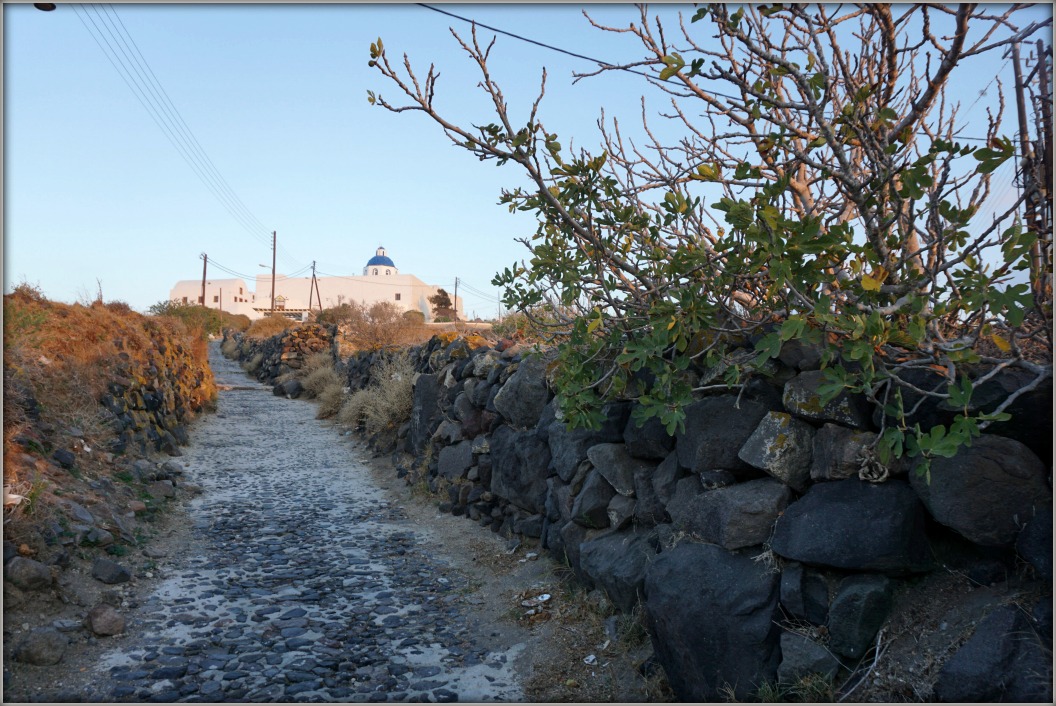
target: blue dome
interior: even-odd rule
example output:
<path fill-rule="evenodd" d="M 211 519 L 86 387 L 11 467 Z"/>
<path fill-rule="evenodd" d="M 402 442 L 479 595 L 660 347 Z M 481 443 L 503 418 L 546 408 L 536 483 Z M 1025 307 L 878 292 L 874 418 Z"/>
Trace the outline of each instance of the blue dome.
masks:
<path fill-rule="evenodd" d="M 377 255 L 368 260 L 367 267 L 376 266 L 396 267 L 394 263 L 389 257 L 381 255 Z"/>

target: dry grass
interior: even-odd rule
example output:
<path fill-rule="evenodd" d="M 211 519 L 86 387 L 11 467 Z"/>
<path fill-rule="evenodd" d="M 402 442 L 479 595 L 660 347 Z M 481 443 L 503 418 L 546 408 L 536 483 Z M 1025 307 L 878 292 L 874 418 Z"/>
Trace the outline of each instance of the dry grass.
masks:
<path fill-rule="evenodd" d="M 82 442 L 92 448 L 102 447 L 114 437 L 109 415 L 100 403 L 109 382 L 121 379 L 132 385 L 151 385 L 150 364 L 177 378 L 170 378 L 187 410 L 198 410 L 214 402 L 217 388 L 207 362 L 207 343 L 175 318 L 142 316 L 120 302 L 69 305 L 47 300 L 37 288 L 22 284 L 4 298 L 4 481 L 19 495 L 40 491 L 44 469 L 32 454 L 43 454 L 53 448 L 71 448 Z M 19 513 L 32 512 L 32 504 L 20 508 Z M 33 408 L 39 411 L 39 420 L 30 412 Z M 74 439 L 73 428 L 80 430 Z"/>
<path fill-rule="evenodd" d="M 340 381 L 335 384 L 327 386 L 318 396 L 319 405 L 316 414 L 316 418 L 321 419 L 327 419 L 333 417 L 338 414 L 342 407 L 345 397 L 344 388 Z"/>
<path fill-rule="evenodd" d="M 235 339 L 229 338 L 222 343 L 221 350 L 222 355 L 229 359 L 234 359 L 237 355 L 239 351 L 239 344 Z"/>
<path fill-rule="evenodd" d="M 253 357 L 248 360 L 243 362 L 241 366 L 248 374 L 253 375 L 258 372 L 263 361 L 263 353 L 256 353 Z"/>
<path fill-rule="evenodd" d="M 338 414 L 338 422 L 356 429 L 362 425 L 368 435 L 373 435 L 381 431 L 395 428 L 410 418 L 413 402 L 413 388 L 414 370 L 410 359 L 405 355 L 397 355 L 379 363 L 374 369 L 371 382 L 366 388 L 356 391 L 346 399 Z"/>
<path fill-rule="evenodd" d="M 300 324 L 284 317 L 279 315 L 265 317 L 252 322 L 244 334 L 244 338 L 257 341 L 268 339 L 285 331 L 288 329 L 301 326 Z"/>
<path fill-rule="evenodd" d="M 340 375 L 335 371 L 331 365 L 327 365 L 322 367 L 316 367 L 302 377 L 301 382 L 304 388 L 304 395 L 308 398 L 318 398 L 327 389 L 336 386 L 339 390 L 342 386 L 343 382 Z"/>

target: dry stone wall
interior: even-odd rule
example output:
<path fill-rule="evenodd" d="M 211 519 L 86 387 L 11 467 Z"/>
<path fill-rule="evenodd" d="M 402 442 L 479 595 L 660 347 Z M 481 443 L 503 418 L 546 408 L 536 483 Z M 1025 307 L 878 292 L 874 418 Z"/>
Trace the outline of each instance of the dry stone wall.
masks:
<path fill-rule="evenodd" d="M 631 402 L 608 404 L 600 430 L 567 429 L 546 380 L 551 356 L 514 345 L 440 336 L 408 351 L 416 371 L 412 417 L 392 434 L 372 439 L 378 448 L 415 461 L 397 467 L 409 482 L 424 481 L 441 496 L 440 510 L 464 517 L 490 531 L 539 543 L 586 585 L 599 588 L 624 612 L 643 606 L 657 657 L 679 699 L 697 701 L 752 697 L 763 683 L 792 682 L 809 672 L 831 676 L 867 655 L 902 589 L 932 572 L 954 570 L 1033 601 L 1018 622 L 993 618 L 983 624 L 1000 640 L 971 640 L 952 652 L 929 697 L 962 700 L 1051 700 L 1051 672 L 1039 679 L 1009 678 L 1043 660 L 1051 646 L 1052 514 L 1051 436 L 1036 439 L 1023 429 L 1051 429 L 1051 389 L 1021 402 L 1030 424 L 1003 426 L 1007 436 L 987 434 L 952 458 L 934 462 L 929 484 L 902 465 L 880 475 L 861 463 L 860 451 L 875 439 L 878 422 L 862 399 L 846 395 L 822 405 L 816 356 L 796 356 L 775 377 L 783 386 L 756 380 L 737 393 L 706 396 L 687 407 L 685 431 L 671 436 L 655 420 L 636 426 Z M 375 364 L 392 352 L 360 353 L 337 362 L 353 391 L 369 384 Z M 1000 632 L 1025 620 L 1031 628 L 1029 639 Z M 948 411 L 924 405 L 920 414 L 939 420 Z M 999 663 L 1003 674 L 987 674 Z"/>

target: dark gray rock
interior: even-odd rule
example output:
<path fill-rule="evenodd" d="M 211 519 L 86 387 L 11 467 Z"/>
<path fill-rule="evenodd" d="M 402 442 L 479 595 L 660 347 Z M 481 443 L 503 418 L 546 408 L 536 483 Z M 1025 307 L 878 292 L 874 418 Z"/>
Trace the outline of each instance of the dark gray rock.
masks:
<path fill-rule="evenodd" d="M 778 617 L 778 577 L 746 555 L 732 553 L 714 545 L 685 542 L 655 557 L 647 570 L 645 584 L 645 612 L 656 655 L 678 700 L 700 702 L 725 700 L 721 690 L 729 685 L 738 699 L 749 699 L 763 683 L 774 681 L 780 659 Z"/>
<path fill-rule="evenodd" d="M 126 622 L 124 617 L 119 614 L 115 608 L 104 603 L 96 606 L 89 612 L 86 621 L 87 626 L 94 634 L 104 636 L 112 636 L 125 632 Z"/>
<path fill-rule="evenodd" d="M 851 429 L 835 424 L 827 423 L 814 435 L 812 461 L 809 476 L 815 481 L 825 481 L 840 480 L 857 476 L 861 466 L 859 453 L 875 441 L 876 433 Z"/>
<path fill-rule="evenodd" d="M 762 544 L 770 537 L 775 521 L 788 504 L 791 495 L 788 487 L 776 480 L 767 478 L 750 481 L 715 490 L 703 492 L 690 498 L 684 503 L 674 504 L 670 512 L 674 526 L 704 541 L 719 545 L 730 550 Z"/>
<path fill-rule="evenodd" d="M 821 675 L 829 680 L 835 677 L 840 667 L 838 660 L 824 647 L 798 633 L 783 632 L 780 641 L 782 658 L 777 674 L 779 684 L 792 685 L 802 678 L 812 675 Z"/>
<path fill-rule="evenodd" d="M 925 531 L 924 508 L 908 484 L 896 479 L 880 484 L 849 479 L 813 485 L 801 499 L 790 504 L 776 523 L 771 548 L 780 556 L 805 563 L 854 570 L 870 570 L 897 574 L 927 570 L 930 566 L 929 548 Z"/>
<path fill-rule="evenodd" d="M 987 546 L 1007 546 L 1013 543 L 1023 523 L 1035 514 L 1038 507 L 1051 505 L 1051 493 L 1047 481 L 1048 471 L 1034 453 L 1019 441 L 991 435 L 984 435 L 967 447 L 962 447 L 953 458 L 936 458 L 931 461 L 930 481 L 916 473 L 910 473 L 910 482 L 935 519 L 975 543 Z"/>
<path fill-rule="evenodd" d="M 577 581 L 585 586 L 590 591 L 595 587 L 593 581 L 582 569 L 580 548 L 583 542 L 596 537 L 598 533 L 590 530 L 575 522 L 570 521 L 560 528 L 560 543 L 563 553 L 563 559 L 573 571 Z M 560 560 L 562 555 L 557 555 Z"/>
<path fill-rule="evenodd" d="M 660 460 L 664 460 L 675 447 L 675 437 L 668 434 L 662 422 L 657 417 L 652 417 L 646 420 L 640 426 L 633 416 L 628 421 L 623 433 L 623 439 L 628 455 L 637 458 Z"/>
<path fill-rule="evenodd" d="M 704 471 L 721 470 L 735 471 L 748 467 L 736 454 L 755 430 L 762 418 L 770 411 L 778 411 L 766 402 L 747 397 L 740 399 L 739 408 L 737 395 L 720 395 L 695 402 L 686 407 L 685 431 L 676 435 L 676 449 L 680 465 L 697 473 Z"/>
<path fill-rule="evenodd" d="M 69 643 L 68 638 L 59 631 L 51 627 L 43 627 L 34 629 L 15 646 L 11 657 L 17 662 L 40 666 L 47 666 L 57 664 L 62 660 Z"/>
<path fill-rule="evenodd" d="M 780 598 L 783 608 L 790 616 L 807 620 L 816 625 L 824 625 L 828 619 L 829 603 L 829 591 L 828 582 L 822 573 L 796 562 L 787 562 L 782 570 L 780 584 Z"/>
<path fill-rule="evenodd" d="M 610 528 L 614 530 L 619 530 L 629 526 L 635 515 L 637 503 L 637 499 L 619 494 L 618 494 L 610 500 L 607 510 L 607 514 Z"/>
<path fill-rule="evenodd" d="M 550 476 L 547 481 L 546 514 L 552 522 L 563 524 L 571 520 L 573 506 L 575 498 L 572 492 L 572 488 L 555 476 Z"/>
<path fill-rule="evenodd" d="M 572 509 L 572 520 L 586 528 L 601 529 L 609 525 L 608 510 L 609 504 L 617 492 L 595 468 L 588 473 L 581 489 L 575 499 Z"/>
<path fill-rule="evenodd" d="M 547 428 L 547 438 L 551 451 L 553 467 L 556 473 L 566 482 L 570 480 L 581 462 L 587 458 L 587 450 L 597 444 L 618 442 L 622 440 L 622 429 L 626 424 L 630 409 L 626 403 L 604 405 L 603 410 L 606 416 L 600 430 L 578 429 L 569 430 L 563 421 L 553 421 Z"/>
<path fill-rule="evenodd" d="M 291 379 L 281 385 L 282 391 L 278 394 L 283 395 L 291 399 L 297 399 L 304 393 L 304 387 L 300 380 L 296 379 Z"/>
<path fill-rule="evenodd" d="M 547 470 L 550 460 L 549 446 L 538 438 L 533 431 L 517 431 L 505 425 L 499 427 L 491 437 L 491 492 L 532 513 L 544 513 Z"/>
<path fill-rule="evenodd" d="M 438 379 L 435 374 L 421 374 L 414 383 L 410 436 L 411 447 L 415 453 L 421 453 L 430 439 L 437 424 L 438 406 L 440 395 L 440 388 Z"/>
<path fill-rule="evenodd" d="M 92 567 L 92 576 L 106 584 L 114 584 L 126 582 L 131 579 L 131 573 L 129 569 L 108 559 L 100 558 L 95 560 Z"/>
<path fill-rule="evenodd" d="M 44 590 L 52 586 L 53 580 L 51 569 L 44 564 L 35 560 L 20 556 L 14 556 L 4 565 L 4 577 L 20 589 L 28 591 L 35 591 Z"/>
<path fill-rule="evenodd" d="M 695 514 L 696 498 L 705 492 L 698 476 L 691 475 L 679 479 L 675 485 L 675 489 L 666 505 L 666 511 L 672 518 L 672 524 L 676 522 L 676 518 L 681 518 L 685 521 Z"/>
<path fill-rule="evenodd" d="M 590 447 L 587 452 L 587 456 L 591 463 L 618 493 L 627 496 L 635 496 L 635 475 L 642 472 L 651 473 L 656 465 L 650 462 L 632 458 L 626 451 L 623 444 L 605 443 Z"/>
<path fill-rule="evenodd" d="M 76 456 L 71 451 L 64 449 L 58 449 L 52 453 L 52 459 L 56 461 L 63 469 L 70 470 L 76 465 Z"/>
<path fill-rule="evenodd" d="M 737 477 L 728 471 L 719 470 L 715 471 L 704 471 L 698 474 L 698 476 L 701 486 L 706 490 L 713 490 L 726 487 L 733 485 L 737 482 Z"/>
<path fill-rule="evenodd" d="M 594 584 L 603 590 L 615 606 L 626 614 L 632 612 L 641 598 L 646 570 L 649 564 L 656 556 L 656 538 L 645 532 L 622 531 L 585 541 L 580 546 L 580 561 L 583 572 L 590 577 Z"/>
<path fill-rule="evenodd" d="M 440 442 L 446 445 L 452 445 L 457 443 L 465 438 L 463 432 L 461 423 L 448 419 L 443 419 L 432 436 L 433 440 Z"/>
<path fill-rule="evenodd" d="M 647 527 L 669 521 L 669 517 L 655 490 L 654 483 L 658 469 L 652 468 L 650 463 L 650 467 L 638 470 L 634 473 L 635 498 L 634 521 L 640 526 Z"/>
<path fill-rule="evenodd" d="M 1051 656 L 1033 634 L 1023 613 L 1016 606 L 1001 606 L 992 611 L 979 625 L 972 637 L 943 665 L 935 685 L 934 699 L 945 702 L 1052 702 L 1052 685 Z"/>
<path fill-rule="evenodd" d="M 861 429 L 868 428 L 871 420 L 868 402 L 862 395 L 844 392 L 826 404 L 822 404 L 821 397 L 818 393 L 818 388 L 826 382 L 826 376 L 822 370 L 803 371 L 785 384 L 782 401 L 786 410 L 799 417 L 815 421 L 830 422 Z"/>
<path fill-rule="evenodd" d="M 683 476 L 683 471 L 679 465 L 677 452 L 672 451 L 655 470 L 652 475 L 652 485 L 658 501 L 665 507 L 674 495 L 678 480 Z"/>
<path fill-rule="evenodd" d="M 882 575 L 859 575 L 846 578 L 839 585 L 830 607 L 828 616 L 829 646 L 832 651 L 852 659 L 859 659 L 869 650 L 877 633 L 891 609 L 893 586 L 891 580 Z"/>
<path fill-rule="evenodd" d="M 799 339 L 792 339 L 782 343 L 778 358 L 784 365 L 802 371 L 819 369 L 824 349 L 824 343 L 812 343 Z"/>
<path fill-rule="evenodd" d="M 1019 534 L 1016 541 L 1016 549 L 1020 556 L 1030 563 L 1041 577 L 1051 583 L 1053 579 L 1053 521 L 1051 507 L 1046 506 L 1039 509 Z"/>
<path fill-rule="evenodd" d="M 538 423 L 542 411 L 548 400 L 548 391 L 545 376 L 547 361 L 542 355 L 533 355 L 525 358 L 520 362 L 517 369 L 500 389 L 494 400 L 495 409 L 515 428 L 522 429 L 533 427 Z"/>
<path fill-rule="evenodd" d="M 810 425 L 784 412 L 770 412 L 760 420 L 759 424 L 738 453 L 738 457 L 750 465 L 766 472 L 799 492 L 805 490 L 809 482 L 814 430 Z"/>
<path fill-rule="evenodd" d="M 465 438 L 473 438 L 482 432 L 481 418 L 481 410 L 473 405 L 468 395 L 464 391 L 456 396 L 452 406 L 452 410 L 456 418 L 461 424 Z"/>
<path fill-rule="evenodd" d="M 452 446 L 447 446 L 441 449 L 438 459 L 438 471 L 440 475 L 450 480 L 454 480 L 464 477 L 466 473 L 473 464 L 472 441 L 462 441 Z"/>

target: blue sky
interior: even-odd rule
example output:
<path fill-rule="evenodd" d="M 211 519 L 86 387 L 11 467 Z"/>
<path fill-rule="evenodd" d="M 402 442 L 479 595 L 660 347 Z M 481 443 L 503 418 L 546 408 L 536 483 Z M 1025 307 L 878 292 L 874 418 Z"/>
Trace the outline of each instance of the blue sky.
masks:
<path fill-rule="evenodd" d="M 521 183 L 515 167 L 495 168 L 452 146 L 435 125 L 419 114 L 395 115 L 367 104 L 367 89 L 395 99 L 397 93 L 367 66 L 369 44 L 380 36 L 394 59 L 406 51 L 422 74 L 431 61 L 440 69 L 437 105 L 458 119 L 480 123 L 491 121 L 472 65 L 447 31 L 450 26 L 467 35 L 469 26 L 416 5 L 233 5 L 113 6 L 136 45 L 214 165 L 262 227 L 248 233 L 198 179 L 130 91 L 70 5 L 45 14 L 27 5 L 4 5 L 5 290 L 24 280 L 40 286 L 50 298 L 67 301 L 94 297 L 99 279 L 106 300 L 123 300 L 140 310 L 166 297 L 174 281 L 201 277 L 200 253 L 237 272 L 255 276 L 271 259 L 265 230 L 279 232 L 279 272 L 291 273 L 317 260 L 319 271 L 337 275 L 357 274 L 381 243 L 400 269 L 434 285 L 451 286 L 457 277 L 491 298 L 460 290 L 468 315 L 494 316 L 498 292 L 489 284 L 494 273 L 527 256 L 515 239 L 534 232 L 533 218 L 496 205 L 502 188 Z M 500 35 L 491 67 L 516 116 L 526 115 L 544 65 L 550 74 L 542 115 L 548 130 L 589 149 L 597 147 L 596 121 L 601 107 L 628 127 L 639 124 L 641 95 L 653 114 L 666 104 L 662 95 L 628 74 L 602 76 L 572 85 L 572 70 L 590 70 L 591 64 Z M 443 5 L 444 9 L 542 41 L 613 62 L 640 58 L 634 39 L 605 35 L 591 28 L 576 5 Z M 608 24 L 625 24 L 637 14 L 632 6 L 590 6 L 591 14 Z M 989 76 L 978 85 L 962 87 L 970 103 Z"/>

